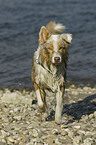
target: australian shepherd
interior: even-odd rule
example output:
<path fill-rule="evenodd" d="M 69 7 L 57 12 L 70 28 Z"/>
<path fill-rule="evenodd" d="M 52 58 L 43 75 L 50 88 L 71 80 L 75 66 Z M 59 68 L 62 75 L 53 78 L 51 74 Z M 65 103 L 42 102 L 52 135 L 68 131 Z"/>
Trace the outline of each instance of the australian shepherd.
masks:
<path fill-rule="evenodd" d="M 46 26 L 42 26 L 40 31 L 39 34 L 39 46 L 37 50 L 35 51 L 34 56 L 32 62 L 32 74 L 31 72 L 33 84 L 35 93 L 37 98 L 38 104 L 39 109 L 43 111 L 41 112 L 45 112 L 47 108 L 46 97 L 46 90 L 48 90 L 54 93 L 55 93 L 56 99 L 57 104 L 56 102 L 55 118 L 55 122 L 58 124 L 62 123 L 61 122 L 61 116 L 63 104 L 64 93 L 66 77 L 66 72 L 68 57 L 68 49 L 70 46 L 70 45 L 72 38 L 72 34 L 66 33 L 61 34 L 62 32 L 65 28 L 66 27 L 59 23 L 57 24 L 54 22 L 49 22 Z"/>

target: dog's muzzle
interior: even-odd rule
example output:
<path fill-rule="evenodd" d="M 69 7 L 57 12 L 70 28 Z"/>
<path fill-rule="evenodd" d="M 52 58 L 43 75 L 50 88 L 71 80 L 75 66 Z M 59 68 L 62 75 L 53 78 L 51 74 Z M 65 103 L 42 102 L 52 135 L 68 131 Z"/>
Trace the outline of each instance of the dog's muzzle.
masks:
<path fill-rule="evenodd" d="M 61 63 L 62 61 L 61 55 L 58 53 L 54 53 L 52 59 L 52 63 L 57 65 Z"/>

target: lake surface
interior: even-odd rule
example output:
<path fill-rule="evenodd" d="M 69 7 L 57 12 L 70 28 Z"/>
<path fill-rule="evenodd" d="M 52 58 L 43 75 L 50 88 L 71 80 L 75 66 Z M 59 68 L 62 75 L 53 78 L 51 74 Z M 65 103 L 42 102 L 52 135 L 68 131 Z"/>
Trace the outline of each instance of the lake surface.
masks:
<path fill-rule="evenodd" d="M 73 33 L 73 38 L 72 45 L 69 49 L 69 60 L 68 64 L 67 79 L 69 85 L 73 83 L 78 85 L 81 84 L 87 84 L 96 85 L 96 1 L 94 0 L 80 0 L 82 1 L 76 0 L 35 0 L 0 0 L 0 88 L 16 88 L 14 89 L 22 88 L 20 89 L 27 88 L 32 88 L 31 75 L 31 61 L 35 50 L 38 46 L 38 34 L 41 26 L 46 24 L 51 20 L 62 23 L 66 26 L 66 33 Z"/>

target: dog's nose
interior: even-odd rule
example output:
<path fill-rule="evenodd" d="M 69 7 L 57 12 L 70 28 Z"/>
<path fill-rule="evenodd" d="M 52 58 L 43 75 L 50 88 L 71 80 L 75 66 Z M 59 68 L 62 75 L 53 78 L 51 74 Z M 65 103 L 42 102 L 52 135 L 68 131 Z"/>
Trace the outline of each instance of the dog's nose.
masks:
<path fill-rule="evenodd" d="M 60 57 L 55 57 L 54 59 L 55 63 L 59 63 L 60 61 Z"/>

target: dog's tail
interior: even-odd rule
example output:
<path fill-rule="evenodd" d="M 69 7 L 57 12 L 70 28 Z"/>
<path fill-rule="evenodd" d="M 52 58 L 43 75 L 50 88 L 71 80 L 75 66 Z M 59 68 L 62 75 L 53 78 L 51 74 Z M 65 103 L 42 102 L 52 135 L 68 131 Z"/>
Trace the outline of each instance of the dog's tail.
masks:
<path fill-rule="evenodd" d="M 50 21 L 46 26 L 46 28 L 50 34 L 59 34 L 63 32 L 65 30 L 65 26 L 60 23 L 57 23 L 57 25 L 54 21 Z"/>

